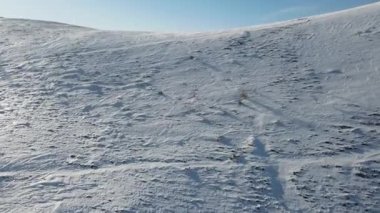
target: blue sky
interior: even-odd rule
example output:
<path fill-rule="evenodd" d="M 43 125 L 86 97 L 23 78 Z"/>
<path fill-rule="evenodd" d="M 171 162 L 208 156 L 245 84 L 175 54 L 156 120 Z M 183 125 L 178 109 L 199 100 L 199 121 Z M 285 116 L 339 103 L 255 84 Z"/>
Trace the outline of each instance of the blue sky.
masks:
<path fill-rule="evenodd" d="M 208 31 L 232 28 L 262 24 L 329 12 L 354 7 L 360 5 L 376 2 L 380 0 L 1 0 L 0 5 L 0 16 L 6 17 L 34 19 L 55 21 L 103 29 L 112 30 L 155 31 L 170 31 L 174 32 L 181 31 L 187 32 L 200 31 Z"/>

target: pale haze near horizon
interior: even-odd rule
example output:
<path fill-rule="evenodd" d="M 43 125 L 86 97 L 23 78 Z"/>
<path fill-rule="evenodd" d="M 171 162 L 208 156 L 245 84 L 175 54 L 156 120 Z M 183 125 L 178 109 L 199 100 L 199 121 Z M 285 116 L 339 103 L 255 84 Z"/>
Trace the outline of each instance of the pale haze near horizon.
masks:
<path fill-rule="evenodd" d="M 269 0 L 265 1 L 259 0 L 193 0 L 189 1 L 183 0 L 115 0 L 111 1 L 93 0 L 36 0 L 32 1 L 28 0 L 1 0 L 0 16 L 11 18 L 20 18 L 53 21 L 102 29 L 109 30 L 152 31 L 181 31 L 185 32 L 218 30 L 263 24 L 279 21 L 286 20 L 341 10 L 375 2 L 379 0 L 322 0 L 318 1 L 306 0 Z"/>

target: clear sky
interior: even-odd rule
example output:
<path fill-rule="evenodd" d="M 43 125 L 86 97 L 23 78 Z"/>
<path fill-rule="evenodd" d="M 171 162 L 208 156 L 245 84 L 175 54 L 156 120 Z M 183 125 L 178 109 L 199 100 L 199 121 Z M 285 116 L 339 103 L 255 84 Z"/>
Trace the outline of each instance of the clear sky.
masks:
<path fill-rule="evenodd" d="M 156 31 L 170 31 L 174 32 L 181 31 L 187 32 L 202 31 L 209 31 L 255 25 L 319 14 L 354 7 L 360 5 L 376 2 L 380 0 L 0 0 L 0 16 L 14 18 L 24 18 L 55 21 L 110 30 Z"/>

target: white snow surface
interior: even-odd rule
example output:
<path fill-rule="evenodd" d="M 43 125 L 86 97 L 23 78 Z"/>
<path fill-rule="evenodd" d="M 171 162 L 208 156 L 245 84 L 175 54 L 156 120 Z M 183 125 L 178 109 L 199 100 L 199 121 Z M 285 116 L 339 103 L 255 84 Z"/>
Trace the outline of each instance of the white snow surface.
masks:
<path fill-rule="evenodd" d="M 336 13 L 294 20 L 270 25 L 219 32 L 184 34 L 104 31 L 49 22 L 0 18 L 0 212 L 380 212 L 380 2 L 369 5 Z"/>

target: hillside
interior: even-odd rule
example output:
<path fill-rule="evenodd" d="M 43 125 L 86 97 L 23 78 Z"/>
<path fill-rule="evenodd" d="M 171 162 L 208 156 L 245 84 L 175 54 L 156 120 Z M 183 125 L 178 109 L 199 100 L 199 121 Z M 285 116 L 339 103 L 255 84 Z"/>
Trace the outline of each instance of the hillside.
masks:
<path fill-rule="evenodd" d="M 266 212 L 377 212 L 380 207 L 380 2 L 340 12 L 257 27 L 207 33 L 181 33 L 125 32 L 106 31 L 42 21 L 0 18 L 0 212 Z"/>

